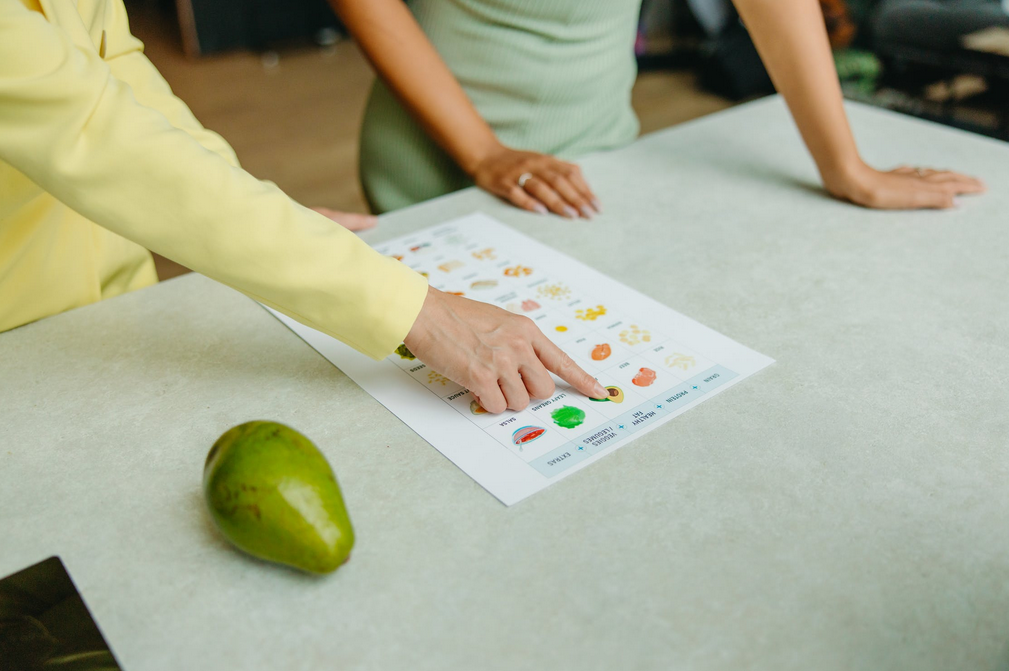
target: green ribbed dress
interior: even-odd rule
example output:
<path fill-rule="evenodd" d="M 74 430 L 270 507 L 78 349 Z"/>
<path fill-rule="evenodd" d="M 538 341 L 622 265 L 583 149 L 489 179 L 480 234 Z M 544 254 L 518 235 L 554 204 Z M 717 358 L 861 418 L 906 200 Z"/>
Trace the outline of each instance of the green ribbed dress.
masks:
<path fill-rule="evenodd" d="M 633 46 L 641 0 L 412 0 L 410 6 L 420 25 L 485 120 L 506 146 L 557 155 L 566 159 L 627 144 L 637 136 L 638 123 L 629 101 L 636 73 Z M 417 203 L 471 185 L 471 181 L 430 138 L 381 81 L 376 81 L 367 105 L 361 138 L 360 173 L 366 196 L 376 212 L 384 212 Z"/>

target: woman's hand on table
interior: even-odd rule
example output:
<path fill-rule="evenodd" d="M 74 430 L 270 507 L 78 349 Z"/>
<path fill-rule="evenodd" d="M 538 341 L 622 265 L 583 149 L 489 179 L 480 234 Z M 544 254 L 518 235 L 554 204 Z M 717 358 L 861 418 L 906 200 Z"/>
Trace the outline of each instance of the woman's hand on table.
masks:
<path fill-rule="evenodd" d="M 742 21 L 746 26 L 776 88 L 783 96 L 802 136 L 820 171 L 826 190 L 834 196 L 870 208 L 889 209 L 952 208 L 957 195 L 983 192 L 986 188 L 979 180 L 950 171 L 903 167 L 887 172 L 874 170 L 861 160 L 845 113 L 842 93 L 820 3 L 803 0 L 733 0 Z"/>
<path fill-rule="evenodd" d="M 577 366 L 567 355 L 543 335 L 531 320 L 496 307 L 429 288 L 423 308 L 404 342 L 411 352 L 430 367 L 470 390 L 484 409 L 491 413 L 500 413 L 507 409 L 523 410 L 533 398 L 548 398 L 553 395 L 555 387 L 550 371 L 585 395 L 595 398 L 605 398 L 608 392 L 590 375 Z"/>
<path fill-rule="evenodd" d="M 550 212 L 569 219 L 583 218 L 590 219 L 600 211 L 599 202 L 585 180 L 578 166 L 549 155 L 511 149 L 499 145 L 475 165 L 470 172 L 475 183 L 487 191 L 523 209 L 544 214 Z"/>
<path fill-rule="evenodd" d="M 400 0 L 329 0 L 332 5 L 382 79 L 431 137 L 481 188 L 523 209 L 544 214 L 549 212 L 572 219 L 593 217 L 599 210 L 599 203 L 576 166 L 548 155 L 509 149 L 501 144 L 489 124 L 482 117 L 423 31 L 408 7 Z"/>
<path fill-rule="evenodd" d="M 866 207 L 878 209 L 948 209 L 956 206 L 956 195 L 984 193 L 987 187 L 979 179 L 950 171 L 902 166 L 890 171 L 878 171 L 860 162 L 855 168 L 829 177 L 824 175 L 824 186 L 835 197 Z"/>
<path fill-rule="evenodd" d="M 311 209 L 323 215 L 351 231 L 358 231 L 370 229 L 377 225 L 378 219 L 374 215 L 358 213 L 351 213 L 320 207 L 312 207 Z"/>

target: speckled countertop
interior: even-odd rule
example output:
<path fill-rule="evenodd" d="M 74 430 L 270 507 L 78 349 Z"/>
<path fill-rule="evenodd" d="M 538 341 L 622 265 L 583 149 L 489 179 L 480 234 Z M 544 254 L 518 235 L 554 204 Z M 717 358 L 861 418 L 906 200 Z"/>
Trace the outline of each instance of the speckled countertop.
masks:
<path fill-rule="evenodd" d="M 653 135 L 624 150 L 588 158 L 583 166 L 606 212 L 588 224 L 524 214 L 472 189 L 385 217 L 368 239 L 376 241 L 480 209 L 777 360 L 776 365 L 514 508 L 503 506 L 251 300 L 195 274 L 0 335 L 0 575 L 55 554 L 61 555 L 126 671 L 234 670 L 761 669 L 1005 669 L 1009 664 L 1009 247 L 1009 145 L 855 105 L 849 111 L 865 158 L 882 167 L 904 162 L 960 169 L 984 177 L 992 191 L 952 212 L 876 213 L 827 199 L 780 99 L 769 99 Z M 231 549 L 214 530 L 202 506 L 200 483 L 205 453 L 219 434 L 236 423 L 259 418 L 288 422 L 315 440 L 338 472 L 359 539 L 351 562 L 330 578 L 312 578 L 250 560 Z"/>

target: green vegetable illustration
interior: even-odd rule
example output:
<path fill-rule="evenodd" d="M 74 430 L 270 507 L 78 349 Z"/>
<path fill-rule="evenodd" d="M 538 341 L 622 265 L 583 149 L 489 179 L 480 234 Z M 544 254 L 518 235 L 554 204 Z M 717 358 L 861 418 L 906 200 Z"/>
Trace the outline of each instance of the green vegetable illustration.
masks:
<path fill-rule="evenodd" d="M 572 406 L 563 406 L 560 408 L 556 409 L 551 413 L 551 417 L 555 424 L 563 428 L 572 429 L 582 424 L 585 419 L 585 413 L 582 409 Z"/>

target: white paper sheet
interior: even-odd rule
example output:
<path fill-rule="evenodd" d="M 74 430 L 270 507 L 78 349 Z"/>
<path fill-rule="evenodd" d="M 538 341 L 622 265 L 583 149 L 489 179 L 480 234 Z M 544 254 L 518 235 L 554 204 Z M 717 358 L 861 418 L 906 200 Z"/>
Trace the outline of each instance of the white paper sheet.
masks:
<path fill-rule="evenodd" d="M 428 276 L 433 287 L 459 293 L 531 317 L 544 333 L 605 386 L 618 388 L 621 394 L 603 402 L 592 401 L 560 382 L 553 398 L 535 401 L 524 411 L 494 415 L 483 413 L 468 391 L 402 351 L 377 363 L 338 341 L 275 312 L 284 323 L 503 503 L 513 504 L 579 470 L 773 362 L 770 358 L 755 352 L 567 256 L 532 239 L 479 212 L 375 246 L 380 253 L 393 256 Z"/>

